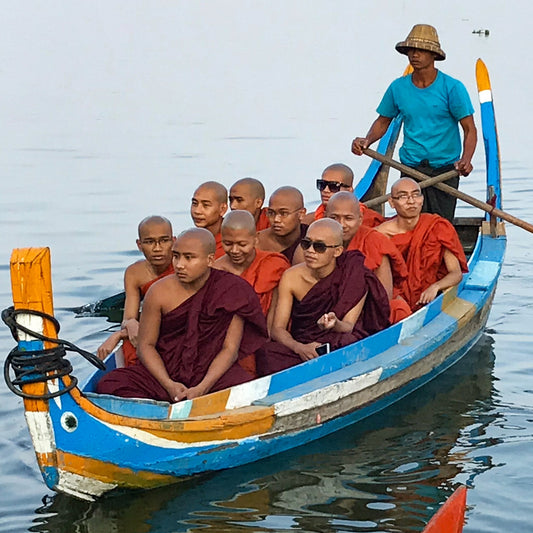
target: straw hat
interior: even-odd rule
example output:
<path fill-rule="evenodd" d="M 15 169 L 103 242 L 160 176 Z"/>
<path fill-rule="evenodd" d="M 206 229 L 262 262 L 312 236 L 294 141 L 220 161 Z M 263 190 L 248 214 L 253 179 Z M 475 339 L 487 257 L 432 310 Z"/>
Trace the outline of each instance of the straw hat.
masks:
<path fill-rule="evenodd" d="M 399 53 L 407 55 L 408 48 L 415 48 L 430 51 L 436 53 L 436 60 L 443 60 L 447 57 L 445 53 L 441 48 L 436 29 L 433 26 L 425 24 L 418 24 L 414 26 L 405 40 L 396 44 L 395 48 Z"/>

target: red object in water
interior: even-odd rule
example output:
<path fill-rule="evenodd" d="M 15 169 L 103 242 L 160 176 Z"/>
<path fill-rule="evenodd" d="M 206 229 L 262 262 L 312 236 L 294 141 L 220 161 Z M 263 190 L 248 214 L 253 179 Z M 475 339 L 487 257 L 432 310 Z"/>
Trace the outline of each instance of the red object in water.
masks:
<path fill-rule="evenodd" d="M 449 498 L 432 518 L 422 533 L 460 533 L 463 531 L 464 517 L 466 505 L 466 496 L 467 490 L 464 485 L 455 490 L 451 497 Z"/>

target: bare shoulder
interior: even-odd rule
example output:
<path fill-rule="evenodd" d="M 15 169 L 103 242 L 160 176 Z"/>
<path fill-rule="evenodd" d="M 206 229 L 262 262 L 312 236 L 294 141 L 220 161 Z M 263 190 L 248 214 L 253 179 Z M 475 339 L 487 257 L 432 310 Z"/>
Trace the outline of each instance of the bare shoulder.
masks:
<path fill-rule="evenodd" d="M 315 219 L 315 212 L 313 211 L 305 214 L 301 222 L 302 222 L 302 224 L 310 225 Z"/>
<path fill-rule="evenodd" d="M 130 284 L 137 286 L 139 288 L 150 280 L 149 272 L 146 259 L 142 259 L 130 265 L 126 268 L 124 276 L 124 280 Z"/>
<path fill-rule="evenodd" d="M 213 264 L 213 268 L 217 269 L 218 270 L 230 271 L 230 267 L 229 262 L 227 255 L 224 255 L 216 260 Z"/>
<path fill-rule="evenodd" d="M 398 233 L 398 227 L 396 217 L 391 219 L 384 222 L 375 228 L 378 232 L 388 237 L 389 237 Z"/>
<path fill-rule="evenodd" d="M 268 244 L 272 242 L 271 232 L 272 234 L 271 228 L 267 228 L 257 233 L 258 242 L 257 247 L 260 249 L 268 250 L 270 245 Z"/>

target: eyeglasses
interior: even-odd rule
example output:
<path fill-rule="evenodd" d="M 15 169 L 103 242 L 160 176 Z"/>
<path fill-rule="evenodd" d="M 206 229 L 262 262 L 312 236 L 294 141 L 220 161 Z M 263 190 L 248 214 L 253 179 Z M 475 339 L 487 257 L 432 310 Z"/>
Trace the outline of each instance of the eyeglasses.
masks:
<path fill-rule="evenodd" d="M 401 193 L 396 196 L 391 196 L 392 199 L 402 202 L 406 201 L 409 199 L 417 200 L 423 196 L 422 192 L 420 191 L 414 191 L 410 193 Z"/>
<path fill-rule="evenodd" d="M 308 250 L 312 246 L 315 252 L 321 254 L 325 253 L 327 248 L 336 248 L 343 245 L 342 244 L 334 245 L 327 245 L 323 242 L 319 241 L 313 241 L 307 238 L 302 238 L 300 244 L 303 250 Z"/>
<path fill-rule="evenodd" d="M 153 247 L 157 245 L 160 246 L 168 244 L 172 242 L 172 237 L 162 237 L 158 239 L 152 239 L 150 238 L 141 240 L 140 242 L 144 245 Z"/>
<path fill-rule="evenodd" d="M 274 217 L 278 216 L 281 218 L 286 218 L 290 215 L 300 211 L 301 208 L 298 208 L 298 209 L 291 211 L 283 209 L 279 211 L 276 211 L 271 209 L 267 209 L 266 214 L 268 218 L 276 218 Z"/>
<path fill-rule="evenodd" d="M 329 181 L 321 179 L 316 179 L 316 186 L 319 191 L 323 191 L 327 188 L 329 188 L 330 192 L 334 193 L 339 192 L 341 188 L 345 188 L 349 189 L 351 186 L 338 182 Z"/>

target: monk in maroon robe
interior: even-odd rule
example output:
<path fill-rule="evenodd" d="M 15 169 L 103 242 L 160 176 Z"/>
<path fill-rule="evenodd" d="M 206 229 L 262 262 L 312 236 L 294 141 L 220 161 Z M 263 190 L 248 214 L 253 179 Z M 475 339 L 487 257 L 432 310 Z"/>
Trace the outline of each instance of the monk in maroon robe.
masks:
<path fill-rule="evenodd" d="M 149 398 L 166 401 L 177 401 L 198 396 L 248 381 L 253 377 L 238 364 L 238 359 L 255 351 L 267 340 L 266 322 L 256 294 L 247 282 L 230 273 L 211 269 L 214 260 L 215 244 L 213 235 L 206 229 L 197 228 L 181 233 L 173 247 L 173 263 L 177 275 L 167 277 L 154 284 L 146 296 L 140 323 L 138 351 L 140 363 L 129 367 L 115 370 L 105 375 L 97 385 L 97 392 L 125 397 Z"/>
<path fill-rule="evenodd" d="M 322 219 L 311 224 L 306 237 L 301 243 L 304 250 L 305 262 L 285 271 L 279 286 L 278 304 L 271 333 L 272 341 L 256 352 L 257 372 L 261 375 L 268 375 L 319 356 L 315 348 L 327 342 L 333 350 L 357 341 L 388 326 L 390 309 L 386 291 L 373 273 L 364 266 L 364 256 L 357 251 L 343 253 L 342 228 L 339 223 L 330 219 Z"/>

